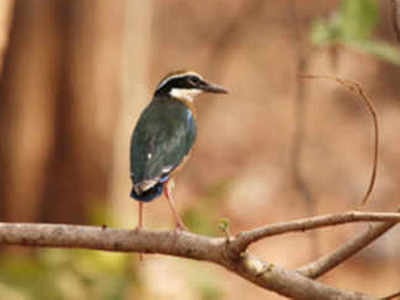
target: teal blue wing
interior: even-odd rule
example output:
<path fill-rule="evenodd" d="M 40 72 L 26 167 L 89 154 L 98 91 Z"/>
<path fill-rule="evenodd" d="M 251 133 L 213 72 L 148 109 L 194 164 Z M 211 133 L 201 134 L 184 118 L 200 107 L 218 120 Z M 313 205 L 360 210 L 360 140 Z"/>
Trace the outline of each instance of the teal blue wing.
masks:
<path fill-rule="evenodd" d="M 170 173 L 181 164 L 184 158 L 190 151 L 195 141 L 197 133 L 197 129 L 194 117 L 189 107 L 177 100 L 165 98 L 153 101 L 143 112 L 137 124 L 132 137 L 131 144 L 131 177 L 134 184 L 139 190 L 144 191 L 152 187 L 156 184 L 167 180 Z"/>

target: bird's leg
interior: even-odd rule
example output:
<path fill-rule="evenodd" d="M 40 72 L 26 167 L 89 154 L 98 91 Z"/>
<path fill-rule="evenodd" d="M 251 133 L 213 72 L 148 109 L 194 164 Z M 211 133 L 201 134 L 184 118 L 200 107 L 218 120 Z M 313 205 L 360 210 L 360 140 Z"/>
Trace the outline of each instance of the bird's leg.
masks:
<path fill-rule="evenodd" d="M 188 232 L 188 229 L 184 224 L 180 216 L 177 212 L 175 208 L 174 199 L 172 195 L 172 190 L 174 186 L 174 183 L 172 179 L 171 179 L 169 180 L 168 180 L 164 189 L 164 193 L 167 199 L 171 210 L 174 216 L 176 223 L 176 228 L 182 230 L 187 230 Z"/>
<path fill-rule="evenodd" d="M 143 228 L 143 204 L 140 200 L 139 202 L 139 209 L 138 214 L 139 212 L 138 221 L 138 228 L 141 229 Z"/>
<path fill-rule="evenodd" d="M 138 224 L 137 229 L 140 230 L 143 228 L 143 204 L 140 200 L 139 202 L 138 213 L 139 214 L 138 219 Z M 139 253 L 139 260 L 142 261 L 143 261 L 143 253 Z"/>

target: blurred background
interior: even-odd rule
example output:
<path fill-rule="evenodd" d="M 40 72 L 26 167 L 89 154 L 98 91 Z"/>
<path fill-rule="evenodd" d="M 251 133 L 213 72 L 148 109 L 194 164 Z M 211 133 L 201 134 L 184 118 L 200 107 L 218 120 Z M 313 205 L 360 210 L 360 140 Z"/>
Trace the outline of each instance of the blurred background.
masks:
<path fill-rule="evenodd" d="M 397 207 L 400 190 L 400 104 L 399 100 L 400 52 L 392 26 L 390 1 L 358 0 L 310 0 L 306 1 L 240 0 L 193 1 L 85 0 L 0 0 L 0 217 L 2 222 L 44 222 L 99 225 L 133 229 L 137 223 L 137 202 L 130 199 L 129 152 L 130 135 L 141 111 L 147 105 L 158 82 L 166 73 L 179 69 L 194 70 L 229 89 L 231 93 L 226 97 L 200 96 L 196 103 L 198 114 L 198 139 L 191 159 L 176 179 L 175 194 L 179 211 L 192 231 L 217 237 L 219 220 L 227 218 L 233 233 L 270 223 L 321 214 L 357 209 L 368 186 L 373 154 L 373 129 L 371 119 L 359 99 L 333 81 L 297 79 L 297 73 L 335 75 L 358 81 L 374 101 L 380 119 L 381 147 L 377 184 L 366 210 L 391 211 Z M 143 263 L 134 255 L 79 250 L 31 249 L 19 247 L 1 247 L 0 252 L 0 299 L 93 299 L 108 300 L 141 299 L 281 299 L 277 295 L 265 291 L 215 265 L 158 255 L 146 255 Z M 382 296 L 398 290 L 400 247 L 399 230 L 394 229 L 356 256 L 321 278 L 327 284 Z M 354 224 L 271 238 L 257 243 L 250 250 L 265 260 L 293 269 L 332 250 L 366 228 L 366 224 Z M 164 197 L 145 205 L 144 220 L 146 228 L 173 228 L 172 216 Z"/>

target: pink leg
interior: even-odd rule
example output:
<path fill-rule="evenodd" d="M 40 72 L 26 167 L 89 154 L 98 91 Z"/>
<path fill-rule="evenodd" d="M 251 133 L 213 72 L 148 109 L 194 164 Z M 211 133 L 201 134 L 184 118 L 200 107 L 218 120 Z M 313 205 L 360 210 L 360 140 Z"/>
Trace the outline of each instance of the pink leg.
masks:
<path fill-rule="evenodd" d="M 171 210 L 174 216 L 176 223 L 176 228 L 182 230 L 187 230 L 188 232 L 188 229 L 184 224 L 180 216 L 177 212 L 175 208 L 174 199 L 172 195 L 172 190 L 173 182 L 172 180 L 168 180 L 164 189 L 164 193 L 167 199 Z"/>
<path fill-rule="evenodd" d="M 138 224 L 138 228 L 141 229 L 143 228 L 143 204 L 140 200 L 139 202 L 139 209 Z"/>
<path fill-rule="evenodd" d="M 139 209 L 138 214 L 139 212 L 138 221 L 138 225 L 137 229 L 141 230 L 143 227 L 143 204 L 140 200 L 139 203 Z M 143 253 L 139 253 L 139 260 L 142 261 L 143 261 Z"/>

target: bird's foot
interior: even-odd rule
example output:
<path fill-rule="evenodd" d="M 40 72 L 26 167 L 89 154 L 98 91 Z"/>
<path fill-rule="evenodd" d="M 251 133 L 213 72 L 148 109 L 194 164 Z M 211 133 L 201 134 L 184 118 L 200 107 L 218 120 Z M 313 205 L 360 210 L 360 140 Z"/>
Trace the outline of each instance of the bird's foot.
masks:
<path fill-rule="evenodd" d="M 185 224 L 181 223 L 176 223 L 176 225 L 175 230 L 178 231 L 189 231 L 189 229 Z"/>
<path fill-rule="evenodd" d="M 133 232 L 137 233 L 141 231 L 143 228 L 142 226 L 136 226 L 133 230 Z"/>

